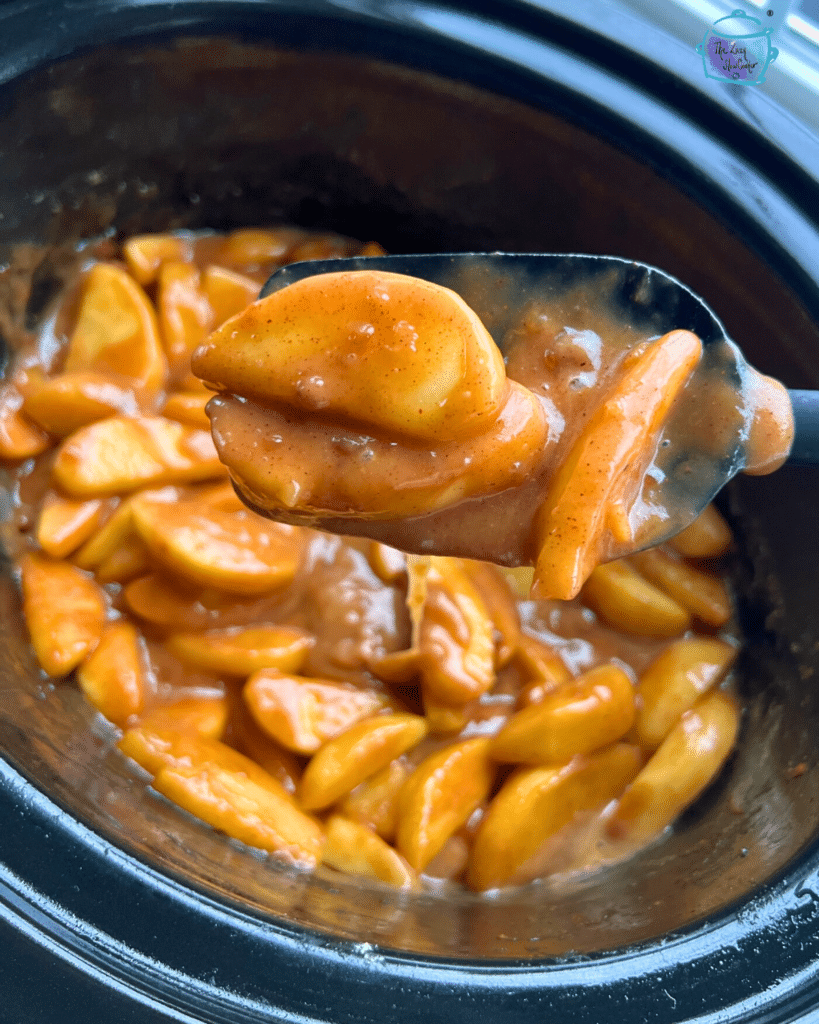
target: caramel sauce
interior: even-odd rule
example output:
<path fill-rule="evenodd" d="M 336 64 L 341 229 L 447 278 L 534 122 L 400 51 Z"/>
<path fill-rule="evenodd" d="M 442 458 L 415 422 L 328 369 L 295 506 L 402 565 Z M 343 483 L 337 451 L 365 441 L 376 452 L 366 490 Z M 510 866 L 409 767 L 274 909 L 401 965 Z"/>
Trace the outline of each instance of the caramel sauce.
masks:
<path fill-rule="evenodd" d="M 662 552 L 671 569 L 704 573 L 723 604 L 708 622 L 633 570 L 645 590 L 677 607 L 672 633 L 652 631 L 637 613 L 626 629 L 584 593 L 570 601 L 528 600 L 527 570 L 438 561 L 435 588 L 413 594 L 411 559 L 376 542 L 405 527 L 406 548 L 479 556 L 513 566 L 535 558 L 533 509 L 548 490 L 550 476 L 627 369 L 652 343 L 631 328 L 570 299 L 529 309 L 506 337 L 506 376 L 495 374 L 479 429 L 397 444 L 380 429 L 365 433 L 349 411 L 335 420 L 320 416 L 326 384 L 301 387 L 311 409 L 222 395 L 210 400 L 216 442 L 247 458 L 248 474 L 270 459 L 269 480 L 281 479 L 297 511 L 302 460 L 319 469 L 327 503 L 339 498 L 339 481 L 349 488 L 343 511 L 356 502 L 359 484 L 418 503 L 419 512 L 361 524 L 347 513 L 331 521 L 334 531 L 365 532 L 372 539 L 337 536 L 310 528 L 324 517 L 293 513 L 298 532 L 257 521 L 252 528 L 217 464 L 214 479 L 104 492 L 96 531 L 59 558 L 44 555 L 40 534 L 45 509 L 68 498 L 54 478 L 55 456 L 67 442 L 50 436 L 44 450 L 20 460 L 7 460 L 11 511 L 5 526 L 6 544 L 24 578 L 24 609 L 33 638 L 47 648 L 50 636 L 42 621 L 71 621 L 72 609 L 59 607 L 59 595 L 34 585 L 25 560 L 33 556 L 42 580 L 54 566 L 103 598 L 103 633 L 91 637 L 75 674 L 88 699 L 122 731 L 121 749 L 152 771 L 157 789 L 229 835 L 311 867 L 331 832 L 337 839 L 326 863 L 360 873 L 359 850 L 344 851 L 336 817 L 364 823 L 366 844 L 380 851 L 365 872 L 394 884 L 440 888 L 465 882 L 481 889 L 596 867 L 625 856 L 651 838 L 616 819 L 626 777 L 613 797 L 595 794 L 506 876 L 474 862 L 497 799 L 525 767 L 478 758 L 491 786 L 428 862 L 406 866 L 417 837 L 395 838 L 403 813 L 398 789 L 435 756 L 469 747 L 474 758 L 519 714 L 569 691 L 577 678 L 601 667 L 624 673 L 640 704 L 640 681 L 658 656 L 683 638 L 720 636 L 732 651 L 738 644 L 729 595 L 719 577 L 731 533 L 712 508 L 708 528 L 686 538 L 694 561 Z M 294 724 L 301 712 L 293 695 L 308 684 L 314 701 L 337 699 L 338 721 L 356 704 L 370 707 L 365 723 L 404 722 L 426 736 L 316 817 L 299 807 L 302 776 L 314 753 L 281 739 L 244 692 L 266 672 L 268 682 L 285 673 L 293 702 L 280 716 Z M 214 261 L 261 280 L 284 259 L 353 251 L 351 242 L 287 231 L 161 239 L 175 260 L 206 270 Z M 245 631 L 286 627 L 305 647 L 297 669 L 244 674 L 224 668 L 185 661 L 185 645 L 222 643 L 242 655 Z M 24 338 L 17 370 L 7 381 L 13 404 L 27 392 L 29 374 L 59 378 L 79 306 L 75 289 L 40 337 Z M 238 822 L 230 799 L 203 805 L 202 793 L 228 780 L 243 800 L 265 792 L 306 828 L 304 845 L 268 846 L 269 834 Z M 261 553 L 252 545 L 282 543 L 293 565 L 291 576 L 262 592 L 237 589 L 203 545 L 229 542 L 237 566 Z M 599 755 L 632 770 L 651 764 L 655 752 L 631 730 L 617 741 L 556 768 L 589 773 Z M 770 411 L 752 433 L 753 464 L 764 464 L 786 433 L 786 415 L 765 397 L 747 404 Z M 180 373 L 163 390 L 147 397 L 136 380 L 128 390 L 135 409 L 110 419 L 159 414 L 170 393 L 193 395 Z M 746 422 L 751 414 L 726 388 L 724 416 L 701 421 L 700 433 L 719 439 L 720 423 Z M 117 658 L 104 659 L 115 626 L 118 640 L 134 635 L 126 685 Z M 105 560 L 88 552 L 120 520 L 126 523 Z M 431 682 L 430 659 L 460 701 L 448 704 Z M 660 433 L 641 481 L 657 474 L 664 450 Z M 161 745 L 178 748 L 180 762 L 163 774 Z M 168 557 L 182 530 L 200 529 L 195 541 Z M 454 783 L 436 807 L 440 813 L 468 787 Z M 498 459 L 499 439 L 524 455 L 520 460 Z M 143 286 L 152 305 L 161 302 L 154 277 Z M 206 433 L 192 435 L 207 462 Z M 724 382 L 715 370 L 704 384 L 717 390 Z M 514 831 L 522 835 L 538 825 L 535 815 Z M 351 459 L 358 459 L 359 477 L 345 477 Z M 420 652 L 417 645 L 431 635 L 437 646 Z M 313 703 L 308 723 L 322 719 Z M 462 475 L 478 486 L 464 491 Z M 731 673 L 719 685 L 732 691 Z M 95 264 L 84 254 L 84 274 Z M 117 252 L 100 253 L 113 265 Z M 334 721 L 331 703 L 323 721 Z"/>
<path fill-rule="evenodd" d="M 484 349 L 449 330 L 451 318 L 449 290 L 407 277 L 399 290 L 387 273 L 362 271 L 305 279 L 269 296 L 223 327 L 194 354 L 194 370 L 219 392 L 208 407 L 214 439 L 240 495 L 255 511 L 281 521 L 382 541 L 409 552 L 479 558 L 505 565 L 535 565 L 538 597 L 573 597 L 595 564 L 645 548 L 682 529 L 700 510 L 697 503 L 716 492 L 723 476 L 734 471 L 769 472 L 785 459 L 794 434 L 789 402 L 783 386 L 737 363 L 730 343 L 708 345 L 703 352 L 689 332 L 672 332 L 661 339 L 647 336 L 581 290 L 527 304 L 511 321 L 500 344 L 507 376 L 503 402 L 496 399 L 501 386 L 493 379 L 494 402 L 482 405 L 477 427 L 458 413 L 470 396 L 468 356 Z M 435 386 L 438 396 L 409 428 L 392 407 L 409 410 L 415 390 Z M 437 329 L 427 344 L 404 344 L 391 374 L 392 332 L 397 327 L 422 340 L 431 323 Z M 375 378 L 357 378 L 356 368 L 373 357 L 385 369 Z M 576 562 L 567 569 L 554 569 L 542 550 L 546 539 L 559 562 Z M 486 339 L 485 328 L 471 320 L 460 328 Z M 412 285 L 423 286 L 426 303 L 420 313 Z M 571 484 L 581 471 L 593 492 Z M 318 390 L 301 387 L 303 378 L 322 382 Z M 476 381 L 485 370 L 485 356 L 472 371 Z M 474 297 L 475 285 L 466 280 L 464 292 Z M 290 362 L 297 347 L 302 362 Z"/>

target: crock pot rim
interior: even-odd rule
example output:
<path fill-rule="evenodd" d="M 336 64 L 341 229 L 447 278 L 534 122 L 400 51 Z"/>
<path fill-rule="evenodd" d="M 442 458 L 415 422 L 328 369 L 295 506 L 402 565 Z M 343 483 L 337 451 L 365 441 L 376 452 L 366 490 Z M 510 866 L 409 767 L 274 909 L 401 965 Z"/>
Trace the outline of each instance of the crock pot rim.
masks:
<path fill-rule="evenodd" d="M 611 996 L 627 1002 L 630 1018 L 690 1020 L 701 1024 L 794 1021 L 819 1002 L 819 850 L 808 851 L 746 901 L 659 940 L 594 954 L 535 961 L 475 961 L 426 957 L 347 942 L 272 921 L 197 893 L 114 847 L 75 820 L 0 761 L 0 824 L 7 839 L 0 871 L 0 917 L 56 957 L 92 974 L 106 987 L 174 1020 L 174 1013 L 206 1012 L 205 1021 L 298 1021 L 302 1024 L 365 1024 L 361 1006 L 378 1007 L 374 1021 L 396 1024 L 432 1005 L 444 1006 L 450 1024 L 468 1024 L 477 1006 L 501 1024 L 539 1024 L 548 1011 L 576 1024 L 597 1024 Z M 272 992 L 263 984 L 250 988 L 243 967 L 251 953 L 258 960 L 263 948 L 265 963 L 279 967 Z M 53 863 L 70 864 L 80 853 L 82 886 L 53 871 Z M 318 1007 L 324 990 L 333 994 L 332 1015 L 305 1015 L 304 1007 Z M 200 962 L 202 942 L 221 952 L 218 967 Z M 305 972 L 305 963 L 312 955 L 321 969 L 319 978 Z M 675 1017 L 656 1018 L 658 996 Z M 277 1001 L 274 1017 L 266 998 L 273 993 Z M 182 934 L 192 938 L 181 950 L 176 947 Z M 638 966 L 640 971 L 625 975 L 624 968 Z"/>
<path fill-rule="evenodd" d="M 592 131 L 648 164 L 732 230 L 748 238 L 756 250 L 797 291 L 816 322 L 819 317 L 819 137 L 789 117 L 759 89 L 752 107 L 740 86 L 706 81 L 696 56 L 694 74 L 687 80 L 673 73 L 671 56 L 692 58 L 689 48 L 660 26 L 645 26 L 650 45 L 636 46 L 631 25 L 635 14 L 612 0 L 608 17 L 595 32 L 588 16 L 594 0 L 547 4 L 521 0 L 423 0 L 380 5 L 348 0 L 72 0 L 70 23 L 54 21 L 49 0 L 10 0 L 3 24 L 8 58 L 0 69 L 0 102 L 24 84 L 29 71 L 105 46 L 165 45 L 182 36 L 222 35 L 244 41 L 273 40 L 283 49 L 360 54 L 458 80 L 534 106 L 548 102 L 550 111 Z M 782 131 L 772 132 L 762 111 L 766 105 Z M 307 46 L 302 27 L 307 16 L 312 24 Z M 753 184 L 743 169 L 750 162 L 755 168 Z M 648 54 L 666 54 L 663 60 L 651 60 Z"/>
<path fill-rule="evenodd" d="M 732 148 L 754 158 L 783 192 L 798 200 L 806 186 L 819 184 L 819 138 L 757 89 L 750 105 L 747 87 L 706 79 L 696 50 L 659 25 L 646 25 L 628 4 L 609 0 L 605 18 L 599 18 L 599 0 L 426 0 L 379 5 L 355 0 L 175 0 L 71 0 L 70 21 L 55 18 L 50 0 L 5 0 L 3 18 L 5 59 L 0 70 L 0 87 L 36 67 L 90 50 L 98 45 L 184 34 L 193 26 L 268 37 L 290 31 L 284 24 L 270 21 L 269 12 L 274 7 L 278 16 L 315 17 L 311 46 L 331 50 L 339 41 L 336 31 L 321 32 L 322 23 L 346 26 L 345 50 L 353 53 L 357 47 L 389 60 L 399 55 L 386 39 L 372 36 L 387 28 L 402 45 L 412 34 L 434 32 L 447 42 L 447 58 L 451 61 L 459 32 L 469 24 L 477 25 L 486 45 L 492 42 L 493 31 L 506 29 L 581 55 L 616 74 L 627 59 L 629 83 L 656 96 L 673 96 L 675 109 L 693 118 L 707 130 L 730 123 Z M 468 50 L 476 44 L 465 40 L 463 70 L 469 76 Z M 777 133 L 766 131 L 766 116 L 777 119 Z M 491 87 L 473 64 L 476 85 Z M 431 50 L 428 70 L 435 70 Z"/>
<path fill-rule="evenodd" d="M 481 989 L 487 1000 L 479 1005 L 482 1012 L 495 1012 L 494 1020 L 520 1022 L 541 1020 L 545 1012 L 570 1014 L 574 1021 L 597 1020 L 606 997 L 605 978 L 601 978 L 592 1013 L 596 1016 L 587 1016 L 571 1001 L 583 985 L 576 980 L 574 993 L 553 984 L 556 974 L 571 974 L 576 978 L 591 965 L 599 969 L 601 963 L 648 957 L 672 974 L 674 967 L 663 964 L 671 947 L 687 944 L 690 954 L 683 970 L 667 978 L 669 1015 L 681 1020 L 679 1013 L 700 1021 L 795 1020 L 819 1000 L 819 940 L 816 926 L 819 915 L 819 882 L 809 883 L 819 872 L 819 854 L 814 848 L 805 853 L 745 903 L 661 941 L 630 947 L 626 950 L 544 964 L 540 962 L 525 966 L 440 963 L 390 951 L 372 959 L 354 945 L 336 943 L 324 936 L 310 936 L 314 948 L 323 950 L 326 967 L 332 963 L 340 986 L 343 973 L 353 994 L 347 1007 L 351 1014 L 370 983 L 384 1001 L 377 1019 L 386 1023 L 394 1018 L 387 1015 L 385 992 L 396 994 L 389 986 L 390 973 L 403 963 L 416 984 L 424 980 L 427 987 L 417 993 L 416 1011 L 430 997 L 447 1006 L 446 1017 L 454 1023 L 462 1018 L 448 1007 L 460 1005 L 464 1021 L 474 1015 L 474 994 L 466 987 L 477 979 L 487 981 Z M 130 863 L 130 867 L 144 882 L 153 872 L 114 848 L 75 822 L 40 792 L 32 793 L 20 775 L 7 766 L 0 766 L 0 820 L 5 836 L 13 836 L 13 844 L 7 845 L 5 891 L 0 899 L 0 916 L 39 919 L 45 930 L 41 933 L 47 940 L 49 919 L 69 929 L 80 918 L 84 921 L 88 955 L 95 943 L 105 943 L 108 934 L 95 929 L 90 912 L 75 916 L 70 908 L 74 902 L 81 912 L 83 892 L 72 894 L 57 890 L 50 892 L 43 885 L 37 894 L 24 885 L 18 885 L 11 865 L 16 855 L 23 868 L 27 845 L 49 832 L 55 845 L 82 843 L 85 850 L 94 849 L 99 867 Z M 752 945 L 757 951 L 754 963 L 763 963 L 758 952 L 765 942 L 785 943 L 793 944 L 788 975 L 777 984 L 760 972 L 753 977 L 754 992 L 738 990 L 736 978 Z M 188 980 L 210 999 L 224 1002 L 219 1020 L 237 1020 L 242 995 L 208 989 L 192 968 Z M 650 991 L 645 979 L 635 978 L 629 1000 L 629 1016 L 641 1010 L 649 1016 L 656 1010 L 657 988 Z M 287 935 L 287 930 L 271 924 L 262 932 L 276 947 L 276 958 L 286 961 L 293 947 L 304 944 L 304 936 Z M 266 1008 L 259 1002 L 258 1020 L 296 1020 L 294 1005 Z M 709 982 L 720 1005 L 707 1005 L 692 973 L 698 968 L 709 974 Z M 150 37 L 167 38 L 190 26 L 183 23 L 144 35 L 123 37 L 123 42 L 150 42 Z M 816 293 L 816 281 L 802 264 L 797 289 L 804 285 Z M 167 1014 L 175 1013 L 170 981 L 165 996 L 157 989 L 157 1006 L 167 997 Z M 339 5 L 313 1 L 309 9 L 324 11 L 328 19 Z M 40 54 L 45 63 L 76 52 L 70 46 L 64 53 Z M 229 916 L 234 926 L 249 916 L 231 910 Z M 138 972 L 131 982 L 147 987 L 151 980 Z M 506 986 L 513 974 L 519 987 L 512 998 Z M 44 6 L 35 2 L 15 5 L 30 12 Z M 207 4 L 208 9 L 235 9 L 233 4 Z M 404 1019 L 411 1010 L 404 1005 L 394 1019 Z M 171 884 L 167 878 L 155 875 L 153 883 Z M 807 202 L 798 212 L 808 218 Z M 295 999 L 296 982 L 292 983 L 290 999 Z M 197 907 L 207 906 L 209 901 L 197 899 Z M 292 4 L 281 4 L 282 8 L 297 10 Z M 513 1001 L 513 1016 L 505 1017 Z M 361 1017 L 349 1016 L 349 1021 L 361 1021 Z M 158 5 L 154 8 L 190 5 Z M 122 9 L 138 6 L 126 3 Z M 195 1007 L 184 1003 L 185 1011 Z M 497 5 L 471 5 L 483 8 Z"/>

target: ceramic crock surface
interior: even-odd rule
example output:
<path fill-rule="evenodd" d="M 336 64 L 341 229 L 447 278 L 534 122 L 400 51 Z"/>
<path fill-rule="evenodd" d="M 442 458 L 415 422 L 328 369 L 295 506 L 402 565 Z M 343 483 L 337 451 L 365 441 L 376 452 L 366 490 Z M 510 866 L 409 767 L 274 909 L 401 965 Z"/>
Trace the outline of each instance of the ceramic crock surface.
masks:
<path fill-rule="evenodd" d="M 616 33 L 589 32 L 582 11 L 423 4 L 245 3 L 111 4 L 79 1 L 57 22 L 46 3 L 7 4 L 5 83 L 0 121 L 0 241 L 7 256 L 25 240 L 37 255 L 19 274 L 35 276 L 34 300 L 16 309 L 13 288 L 3 298 L 12 315 L 35 317 L 60 278 L 63 252 L 76 240 L 103 232 L 292 221 L 378 239 L 393 252 L 467 248 L 608 252 L 664 266 L 705 296 L 755 363 L 795 387 L 819 386 L 819 227 L 815 220 L 819 186 L 776 139 L 761 136 L 740 105 L 709 104 L 672 68 L 660 81 Z M 738 577 L 749 641 L 742 672 L 748 706 L 740 748 L 721 780 L 667 839 L 623 867 L 558 888 L 546 884 L 495 899 L 400 895 L 325 875 L 293 875 L 224 840 L 150 794 L 70 685 L 44 686 L 32 665 L 13 584 L 4 580 L 0 788 L 0 933 L 11 954 L 0 967 L 6 1021 L 85 1021 L 97 1013 L 120 1020 L 307 1021 L 499 1020 L 796 1020 L 817 1001 L 818 897 L 816 734 L 819 706 L 810 682 L 817 665 L 815 511 L 819 488 L 815 470 L 787 470 L 768 480 L 742 481 L 725 498 L 746 552 Z M 647 31 L 642 44 L 675 45 Z M 802 761 L 808 770 L 796 780 L 788 770 Z"/>

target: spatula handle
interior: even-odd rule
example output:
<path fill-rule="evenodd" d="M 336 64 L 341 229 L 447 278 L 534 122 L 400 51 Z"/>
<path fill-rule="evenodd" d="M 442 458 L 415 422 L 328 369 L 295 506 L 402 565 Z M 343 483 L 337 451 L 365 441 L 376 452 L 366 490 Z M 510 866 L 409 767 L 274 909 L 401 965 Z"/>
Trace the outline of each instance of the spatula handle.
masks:
<path fill-rule="evenodd" d="M 788 460 L 789 465 L 819 465 L 819 391 L 809 390 L 790 390 L 789 394 L 793 407 L 795 427 L 794 442 Z"/>

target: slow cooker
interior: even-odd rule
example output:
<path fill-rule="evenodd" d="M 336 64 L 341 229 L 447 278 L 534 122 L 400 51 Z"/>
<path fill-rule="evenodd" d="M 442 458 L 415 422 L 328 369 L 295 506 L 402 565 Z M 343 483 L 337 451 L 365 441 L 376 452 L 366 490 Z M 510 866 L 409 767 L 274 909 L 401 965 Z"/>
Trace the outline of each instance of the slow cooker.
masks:
<path fill-rule="evenodd" d="M 290 222 L 376 239 L 391 251 L 486 249 L 612 253 L 662 266 L 705 296 L 755 365 L 796 388 L 819 387 L 819 139 L 798 107 L 812 92 L 781 89 L 780 60 L 763 85 L 706 80 L 694 39 L 621 3 L 291 0 L 72 1 L 12 0 L 1 7 L 0 240 L 5 263 L 4 316 L 35 322 L 59 284 L 64 253 L 78 241 L 115 232 Z M 404 1022 L 801 1021 L 819 1016 L 819 722 L 818 473 L 791 467 L 770 478 L 738 481 L 725 496 L 725 506 L 742 540 L 743 695 L 748 706 L 738 750 L 717 783 L 666 837 L 628 862 L 568 885 L 527 887 L 492 898 L 395 893 L 335 876 L 291 873 L 222 838 L 149 792 L 72 686 L 46 683 L 34 668 L 11 575 L 4 572 L 0 723 L 0 1019 L 10 1024 L 112 1020 L 127 1022 Z M 37 258 L 11 264 L 24 242 Z"/>

